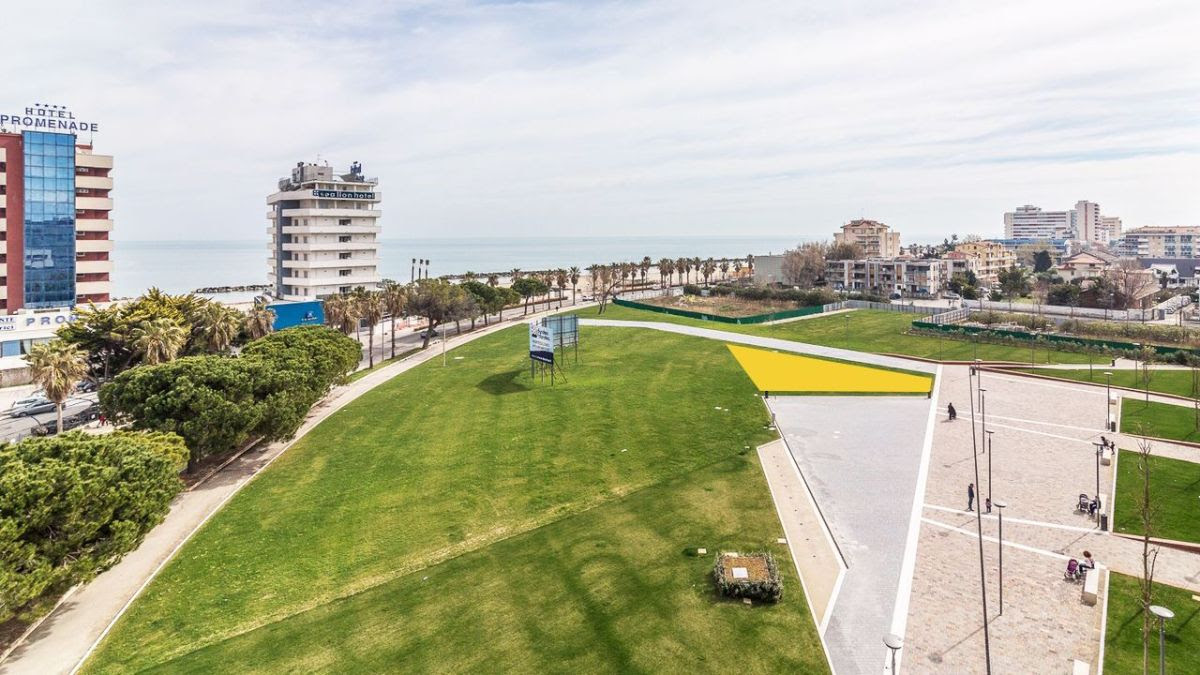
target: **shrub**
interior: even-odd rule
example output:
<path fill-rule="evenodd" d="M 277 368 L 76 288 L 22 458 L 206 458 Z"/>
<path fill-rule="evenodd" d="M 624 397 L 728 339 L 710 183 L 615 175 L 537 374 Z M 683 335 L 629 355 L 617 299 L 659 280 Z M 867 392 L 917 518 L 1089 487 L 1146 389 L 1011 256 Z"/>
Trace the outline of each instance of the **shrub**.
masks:
<path fill-rule="evenodd" d="M 182 439 L 174 434 L 119 432 L 97 436 L 73 432 L 0 446 L 0 623 L 12 618 L 31 620 L 43 613 L 58 595 L 114 565 L 126 553 L 138 546 L 144 535 L 166 515 L 170 502 L 183 486 L 178 478 L 188 455 Z"/>
<path fill-rule="evenodd" d="M 738 556 L 718 555 L 713 573 L 718 590 L 726 597 L 748 598 L 766 602 L 776 602 L 782 598 L 782 586 L 777 567 L 773 557 L 769 552 L 757 552 Z M 767 570 L 766 579 L 733 579 L 730 563 L 734 560 L 752 558 L 763 560 Z"/>
<path fill-rule="evenodd" d="M 686 295 L 701 295 L 701 289 L 698 285 L 692 284 L 685 284 L 683 287 L 683 293 Z"/>

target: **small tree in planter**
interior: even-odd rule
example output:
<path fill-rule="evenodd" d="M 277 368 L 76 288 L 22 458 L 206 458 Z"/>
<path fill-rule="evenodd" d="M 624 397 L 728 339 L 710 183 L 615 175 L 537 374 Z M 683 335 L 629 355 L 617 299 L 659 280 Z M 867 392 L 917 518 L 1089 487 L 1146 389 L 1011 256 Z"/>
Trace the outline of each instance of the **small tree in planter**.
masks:
<path fill-rule="evenodd" d="M 777 602 L 782 596 L 782 587 L 777 567 L 773 557 L 768 551 L 742 555 L 738 554 L 723 554 L 718 556 L 714 569 L 714 578 L 718 589 L 725 597 L 744 598 L 768 602 Z"/>

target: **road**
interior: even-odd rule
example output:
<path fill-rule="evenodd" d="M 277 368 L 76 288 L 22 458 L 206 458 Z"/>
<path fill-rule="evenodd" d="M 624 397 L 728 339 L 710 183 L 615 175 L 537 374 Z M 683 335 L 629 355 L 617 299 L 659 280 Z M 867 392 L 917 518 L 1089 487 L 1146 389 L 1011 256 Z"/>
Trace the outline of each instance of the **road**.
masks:
<path fill-rule="evenodd" d="M 55 421 L 56 413 L 52 411 L 34 416 L 12 417 L 6 415 L 0 418 L 0 442 L 23 439 L 33 434 L 33 429 L 42 424 Z M 97 394 L 93 392 L 70 398 L 64 406 L 64 417 L 80 412 L 97 401 Z"/>

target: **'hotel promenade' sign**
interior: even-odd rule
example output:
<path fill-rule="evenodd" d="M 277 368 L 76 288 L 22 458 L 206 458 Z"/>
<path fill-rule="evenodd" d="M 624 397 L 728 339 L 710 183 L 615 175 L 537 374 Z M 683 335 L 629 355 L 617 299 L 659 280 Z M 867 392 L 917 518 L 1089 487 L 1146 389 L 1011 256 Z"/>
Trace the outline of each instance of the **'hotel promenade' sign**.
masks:
<path fill-rule="evenodd" d="M 0 112 L 0 128 L 14 127 L 20 129 L 35 131 L 80 133 L 85 132 L 98 132 L 98 124 L 90 122 L 79 121 L 65 106 L 36 104 L 35 106 L 25 108 L 24 114 L 12 114 Z"/>

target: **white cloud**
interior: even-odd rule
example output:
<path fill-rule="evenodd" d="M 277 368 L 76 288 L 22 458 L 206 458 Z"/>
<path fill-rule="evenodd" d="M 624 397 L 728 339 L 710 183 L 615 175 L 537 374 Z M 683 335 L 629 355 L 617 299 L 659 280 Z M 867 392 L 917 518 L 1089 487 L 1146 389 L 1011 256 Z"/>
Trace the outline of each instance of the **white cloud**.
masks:
<path fill-rule="evenodd" d="M 355 5 L 279 2 L 248 9 L 220 0 L 203 3 L 60 3 L 53 18 L 40 9 L 6 9 L 6 19 L 26 28 L 8 45 L 5 107 L 36 101 L 63 103 L 102 124 L 97 149 L 117 155 L 118 226 L 121 238 L 265 238 L 265 195 L 294 162 L 321 156 L 340 166 L 358 159 L 383 182 L 386 236 L 586 234 L 754 233 L 822 237 L 846 219 L 863 215 L 890 222 L 908 235 L 940 236 L 951 231 L 998 234 L 1003 210 L 1024 202 L 1062 209 L 1085 197 L 1132 224 L 1197 224 L 1200 123 L 1194 114 L 1200 103 L 1200 8 L 1194 2 L 784 3 L 426 3 Z"/>

